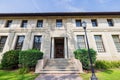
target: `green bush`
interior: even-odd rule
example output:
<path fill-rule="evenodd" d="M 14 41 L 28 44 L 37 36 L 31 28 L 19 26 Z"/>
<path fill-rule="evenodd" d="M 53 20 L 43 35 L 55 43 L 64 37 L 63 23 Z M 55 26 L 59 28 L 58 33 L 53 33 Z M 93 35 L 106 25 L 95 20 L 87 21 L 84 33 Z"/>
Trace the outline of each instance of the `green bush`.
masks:
<path fill-rule="evenodd" d="M 88 55 L 88 50 L 86 49 L 78 49 L 74 51 L 75 58 L 80 60 L 82 64 L 84 70 L 85 69 L 87 70 L 90 69 L 90 63 L 89 65 L 90 61 Z M 92 57 L 92 62 L 95 63 L 96 59 L 96 51 L 95 51 L 92 49 L 90 49 L 91 59 Z"/>
<path fill-rule="evenodd" d="M 115 68 L 119 68 L 120 66 L 120 61 L 109 61 L 101 60 L 97 60 L 95 63 L 96 70 L 97 69 L 106 69 Z"/>
<path fill-rule="evenodd" d="M 6 52 L 5 52 L 1 61 L 2 70 L 3 69 L 14 69 L 18 68 L 19 60 L 18 62 L 19 56 L 19 52 L 21 51 L 17 50 L 11 50 Z"/>
<path fill-rule="evenodd" d="M 37 60 L 44 58 L 43 57 L 43 52 L 41 52 L 38 50 L 24 50 L 26 51 L 21 51 L 19 54 L 19 65 L 20 63 L 21 67 L 26 68 L 35 68 L 35 66 L 37 62 Z"/>
<path fill-rule="evenodd" d="M 24 74 L 29 72 L 29 68 L 20 68 L 18 72 L 20 74 Z"/>

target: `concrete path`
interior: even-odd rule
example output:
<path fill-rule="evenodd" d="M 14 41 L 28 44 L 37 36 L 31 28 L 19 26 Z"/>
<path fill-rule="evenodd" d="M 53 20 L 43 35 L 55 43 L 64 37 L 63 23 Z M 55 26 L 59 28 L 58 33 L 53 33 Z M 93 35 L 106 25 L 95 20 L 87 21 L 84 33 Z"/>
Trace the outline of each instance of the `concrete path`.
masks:
<path fill-rule="evenodd" d="M 82 80 L 82 79 L 79 74 L 41 74 L 34 80 Z"/>

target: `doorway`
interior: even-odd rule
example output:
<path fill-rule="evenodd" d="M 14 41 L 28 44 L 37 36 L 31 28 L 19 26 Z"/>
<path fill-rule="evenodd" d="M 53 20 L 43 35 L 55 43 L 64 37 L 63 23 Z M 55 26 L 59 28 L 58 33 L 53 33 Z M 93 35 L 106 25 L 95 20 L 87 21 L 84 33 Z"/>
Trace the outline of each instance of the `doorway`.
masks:
<path fill-rule="evenodd" d="M 64 38 L 60 37 L 62 38 L 55 38 L 55 50 L 54 48 L 55 52 L 54 50 L 55 55 L 54 53 L 54 58 L 64 58 Z"/>

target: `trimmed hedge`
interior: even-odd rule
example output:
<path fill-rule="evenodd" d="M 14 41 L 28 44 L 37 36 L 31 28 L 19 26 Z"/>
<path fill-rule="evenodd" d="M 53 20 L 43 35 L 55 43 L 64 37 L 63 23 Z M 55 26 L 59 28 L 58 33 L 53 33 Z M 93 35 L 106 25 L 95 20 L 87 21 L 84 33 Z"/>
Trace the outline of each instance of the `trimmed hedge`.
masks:
<path fill-rule="evenodd" d="M 43 52 L 41 52 L 38 50 L 24 50 L 26 51 L 21 51 L 19 54 L 19 65 L 20 63 L 21 67 L 26 68 L 34 68 L 37 62 L 37 60 L 44 58 L 43 57 Z"/>
<path fill-rule="evenodd" d="M 1 61 L 2 70 L 3 69 L 14 69 L 18 68 L 18 66 L 19 60 L 18 62 L 19 56 L 19 52 L 21 51 L 17 50 L 12 50 L 5 52 Z"/>
<path fill-rule="evenodd" d="M 95 63 L 95 68 L 98 69 L 107 69 L 116 68 L 120 68 L 120 61 L 109 61 L 101 60 L 97 60 Z"/>
<path fill-rule="evenodd" d="M 78 49 L 74 51 L 75 58 L 80 60 L 80 61 L 82 64 L 83 69 L 87 70 L 90 69 L 90 61 L 88 55 L 88 50 L 86 49 Z M 95 63 L 96 59 L 96 51 L 92 49 L 90 49 L 90 53 L 92 58 L 93 65 Z"/>

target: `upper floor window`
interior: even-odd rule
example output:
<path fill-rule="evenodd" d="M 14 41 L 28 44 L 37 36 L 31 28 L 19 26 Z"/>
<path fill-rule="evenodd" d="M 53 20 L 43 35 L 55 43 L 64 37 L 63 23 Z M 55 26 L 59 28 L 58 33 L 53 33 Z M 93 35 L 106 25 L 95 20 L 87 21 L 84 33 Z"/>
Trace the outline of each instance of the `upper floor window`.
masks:
<path fill-rule="evenodd" d="M 17 39 L 16 43 L 15 50 L 21 50 L 22 48 L 25 36 L 18 36 Z"/>
<path fill-rule="evenodd" d="M 22 28 L 26 28 L 27 26 L 27 20 L 23 20 L 21 26 Z"/>
<path fill-rule="evenodd" d="M 105 50 L 103 42 L 102 37 L 101 35 L 95 35 L 94 37 L 95 39 L 98 52 L 105 52 Z"/>
<path fill-rule="evenodd" d="M 78 35 L 77 38 L 77 44 L 78 48 L 82 49 L 80 48 L 86 48 L 85 39 L 84 35 Z"/>
<path fill-rule="evenodd" d="M 6 23 L 5 27 L 7 27 L 7 28 L 11 26 L 12 22 L 12 20 L 8 20 Z"/>
<path fill-rule="evenodd" d="M 35 49 L 40 50 L 41 48 L 41 36 L 34 36 L 33 49 Z"/>
<path fill-rule="evenodd" d="M 43 27 L 43 20 L 38 20 L 37 23 L 37 27 Z"/>
<path fill-rule="evenodd" d="M 0 39 L 0 52 L 2 52 L 5 44 L 6 42 L 7 36 L 1 36 Z"/>
<path fill-rule="evenodd" d="M 112 35 L 113 40 L 118 52 L 120 52 L 120 40 L 119 35 Z"/>
<path fill-rule="evenodd" d="M 76 20 L 76 27 L 82 27 L 82 25 L 81 20 Z"/>
<path fill-rule="evenodd" d="M 107 19 L 108 25 L 110 26 L 114 26 L 113 20 L 111 19 Z"/>
<path fill-rule="evenodd" d="M 92 19 L 91 21 L 92 23 L 93 28 L 94 27 L 98 26 L 97 20 L 96 19 Z"/>
<path fill-rule="evenodd" d="M 56 22 L 56 27 L 62 27 L 62 19 L 57 19 Z"/>

